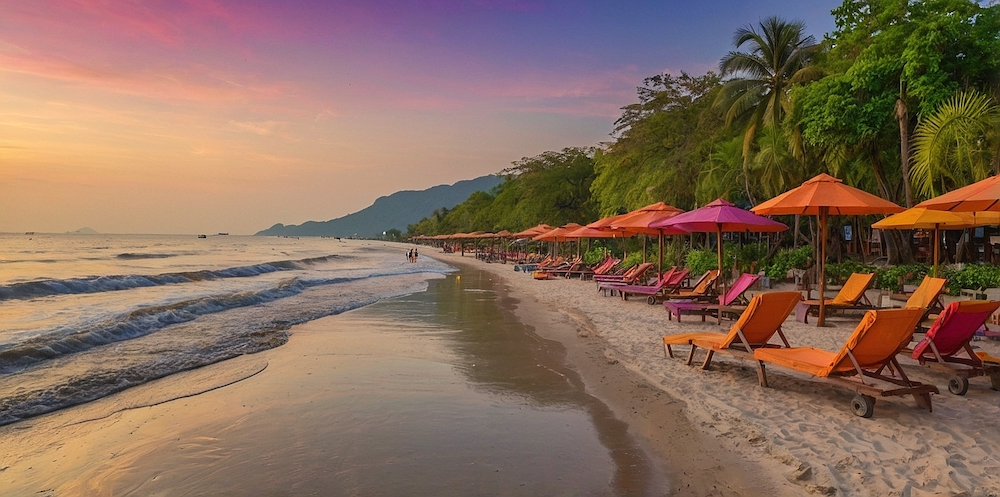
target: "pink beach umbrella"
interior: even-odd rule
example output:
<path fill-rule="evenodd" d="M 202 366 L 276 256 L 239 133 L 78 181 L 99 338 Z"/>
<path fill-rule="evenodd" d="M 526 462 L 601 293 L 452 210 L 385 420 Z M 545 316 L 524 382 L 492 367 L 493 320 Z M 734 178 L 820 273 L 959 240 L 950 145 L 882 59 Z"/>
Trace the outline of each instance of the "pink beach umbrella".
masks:
<path fill-rule="evenodd" d="M 718 267 L 721 275 L 723 268 L 722 232 L 778 232 L 787 230 L 788 226 L 781 223 L 740 208 L 728 201 L 720 198 L 702 207 L 670 218 L 660 222 L 653 223 L 650 227 L 675 228 L 690 232 L 714 232 L 717 236 L 717 245 Z M 725 278 L 723 276 L 723 295 L 726 290 Z"/>

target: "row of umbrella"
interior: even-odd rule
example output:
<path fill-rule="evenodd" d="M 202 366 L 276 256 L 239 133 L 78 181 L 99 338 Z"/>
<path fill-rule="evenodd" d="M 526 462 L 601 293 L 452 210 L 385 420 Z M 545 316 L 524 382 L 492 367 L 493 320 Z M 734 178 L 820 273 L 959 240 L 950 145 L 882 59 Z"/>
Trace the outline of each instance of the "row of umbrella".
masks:
<path fill-rule="evenodd" d="M 934 274 L 937 274 L 939 229 L 953 229 L 1000 224 L 1000 174 L 921 203 L 913 209 L 906 210 L 894 203 L 850 186 L 827 174 L 820 174 L 799 186 L 746 211 L 721 198 L 701 208 L 686 212 L 661 202 L 621 215 L 608 217 L 584 226 L 573 224 L 555 228 L 543 224 L 508 236 L 520 238 L 530 237 L 534 240 L 558 242 L 582 238 L 630 237 L 640 234 L 659 236 L 661 268 L 664 235 L 700 232 L 715 232 L 717 237 L 718 267 L 722 268 L 722 232 L 777 232 L 787 230 L 788 226 L 762 216 L 787 215 L 806 215 L 818 217 L 820 231 L 819 286 L 820 313 L 816 324 L 824 325 L 825 303 L 825 265 L 828 218 L 833 215 L 897 214 L 872 225 L 878 229 L 935 229 Z M 455 234 L 452 238 L 471 238 L 484 235 L 499 236 L 495 234 Z"/>

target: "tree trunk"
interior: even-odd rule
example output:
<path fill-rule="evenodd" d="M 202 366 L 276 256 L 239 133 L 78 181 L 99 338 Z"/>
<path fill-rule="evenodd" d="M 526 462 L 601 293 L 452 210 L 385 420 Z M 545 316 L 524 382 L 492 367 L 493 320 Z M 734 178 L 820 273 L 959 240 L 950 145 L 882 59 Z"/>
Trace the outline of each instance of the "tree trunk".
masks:
<path fill-rule="evenodd" d="M 900 157 L 902 177 L 906 206 L 907 208 L 911 208 L 914 204 L 911 190 L 909 173 L 910 161 L 910 154 L 909 125 L 908 110 L 903 98 L 905 98 L 905 85 L 901 90 L 901 97 L 896 101 L 895 108 L 895 116 L 898 122 L 900 137 Z"/>

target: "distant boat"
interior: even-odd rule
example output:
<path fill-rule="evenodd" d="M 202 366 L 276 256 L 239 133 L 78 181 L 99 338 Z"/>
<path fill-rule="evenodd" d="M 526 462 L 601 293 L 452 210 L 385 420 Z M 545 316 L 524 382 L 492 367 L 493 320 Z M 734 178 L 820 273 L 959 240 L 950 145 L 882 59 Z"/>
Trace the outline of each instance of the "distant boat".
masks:
<path fill-rule="evenodd" d="M 201 234 L 196 237 L 200 239 L 204 238 L 207 238 L 207 235 Z"/>
<path fill-rule="evenodd" d="M 33 235 L 36 233 L 32 231 L 27 231 L 29 232 L 25 232 L 25 235 Z"/>
<path fill-rule="evenodd" d="M 218 235 L 221 236 L 226 236 L 230 234 L 227 232 L 219 232 Z"/>

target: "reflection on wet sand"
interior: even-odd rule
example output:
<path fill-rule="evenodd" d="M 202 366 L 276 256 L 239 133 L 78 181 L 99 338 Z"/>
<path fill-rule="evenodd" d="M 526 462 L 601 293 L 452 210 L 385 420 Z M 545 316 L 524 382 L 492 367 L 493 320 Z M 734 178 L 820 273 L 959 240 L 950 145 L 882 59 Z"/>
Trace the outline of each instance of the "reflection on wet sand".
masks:
<path fill-rule="evenodd" d="M 608 450 L 614 463 L 613 492 L 618 495 L 657 495 L 663 478 L 627 433 L 627 425 L 614 417 L 608 407 L 587 393 L 579 376 L 562 363 L 563 349 L 559 343 L 539 338 L 514 320 L 512 309 L 517 304 L 515 299 L 500 290 L 487 272 L 468 270 L 460 275 L 452 275 L 442 281 L 433 282 L 438 319 L 444 324 L 461 331 L 449 336 L 457 351 L 466 362 L 460 367 L 478 389 L 503 397 L 515 396 L 527 404 L 549 409 L 560 408 L 581 410 L 589 415 L 600 441 Z"/>
<path fill-rule="evenodd" d="M 1 427 L 0 486 L 6 495 L 660 495 L 667 489 L 662 476 L 603 404 L 587 394 L 577 376 L 563 365 L 561 345 L 541 339 L 511 318 L 512 304 L 480 271 L 470 271 L 430 282 L 429 290 L 293 328 L 289 344 L 246 358 L 267 363 L 267 368 L 243 381 L 195 396 L 115 413 L 113 406 L 145 405 L 172 392 L 198 392 L 198 378 L 224 379 L 233 375 L 201 373 L 168 378 L 93 403 L 33 419 L 31 423 Z M 208 368 L 227 368 L 240 362 L 228 361 Z"/>

